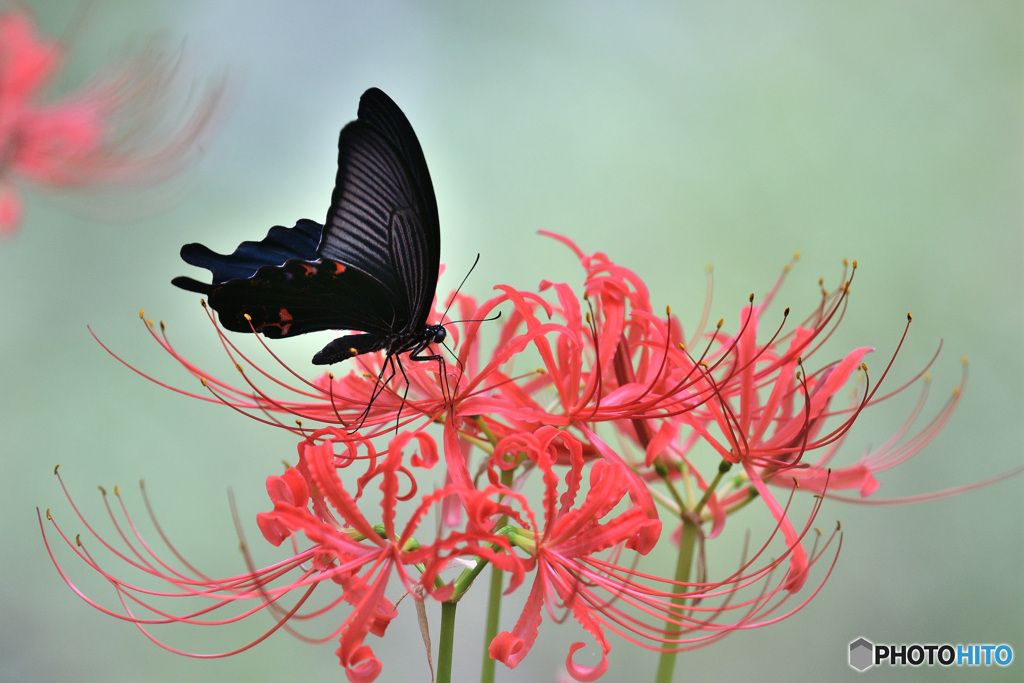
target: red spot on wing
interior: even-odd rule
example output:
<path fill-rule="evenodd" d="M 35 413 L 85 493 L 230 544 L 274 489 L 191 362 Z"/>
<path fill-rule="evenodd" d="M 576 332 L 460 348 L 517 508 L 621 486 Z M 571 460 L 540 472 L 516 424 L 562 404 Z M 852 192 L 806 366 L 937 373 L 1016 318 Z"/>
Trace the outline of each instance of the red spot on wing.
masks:
<path fill-rule="evenodd" d="M 313 265 L 306 263 L 299 263 L 305 271 L 304 276 L 308 277 L 313 275 L 317 272 L 317 268 Z"/>
<path fill-rule="evenodd" d="M 338 275 L 344 272 L 346 268 L 344 264 L 336 262 L 332 262 L 334 263 L 334 270 L 333 275 L 337 276 Z"/>
<path fill-rule="evenodd" d="M 287 308 L 280 308 L 278 315 L 281 323 L 276 325 L 280 330 L 281 336 L 286 336 L 290 329 L 290 323 L 293 319 L 293 317 L 290 313 Z"/>

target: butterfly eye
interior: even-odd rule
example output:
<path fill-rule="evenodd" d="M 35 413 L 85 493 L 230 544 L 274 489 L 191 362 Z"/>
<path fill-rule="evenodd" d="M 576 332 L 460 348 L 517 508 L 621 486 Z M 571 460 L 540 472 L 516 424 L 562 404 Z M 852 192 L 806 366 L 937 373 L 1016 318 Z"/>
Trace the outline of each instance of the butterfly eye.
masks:
<path fill-rule="evenodd" d="M 433 335 L 432 338 L 433 343 L 440 344 L 446 339 L 447 333 L 445 327 L 437 326 L 432 332 Z"/>

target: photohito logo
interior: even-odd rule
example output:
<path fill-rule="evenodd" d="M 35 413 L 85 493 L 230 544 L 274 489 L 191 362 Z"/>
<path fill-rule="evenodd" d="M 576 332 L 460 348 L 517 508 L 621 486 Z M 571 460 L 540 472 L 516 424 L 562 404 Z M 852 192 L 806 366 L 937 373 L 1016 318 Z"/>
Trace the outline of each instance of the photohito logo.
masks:
<path fill-rule="evenodd" d="M 858 671 L 862 672 L 873 666 L 885 664 L 892 666 L 990 666 L 997 665 L 1003 667 L 1008 666 L 1013 662 L 1013 648 L 1006 644 L 896 644 L 876 645 L 862 637 L 849 644 L 849 665 Z"/>

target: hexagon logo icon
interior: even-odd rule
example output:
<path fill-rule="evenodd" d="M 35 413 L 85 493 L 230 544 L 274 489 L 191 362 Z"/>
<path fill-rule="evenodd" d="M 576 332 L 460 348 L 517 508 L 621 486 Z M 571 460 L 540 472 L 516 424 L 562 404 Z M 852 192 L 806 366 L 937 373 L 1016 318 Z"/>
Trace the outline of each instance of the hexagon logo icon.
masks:
<path fill-rule="evenodd" d="M 849 643 L 849 665 L 858 671 L 862 672 L 873 665 L 873 644 L 865 638 L 861 637 Z"/>

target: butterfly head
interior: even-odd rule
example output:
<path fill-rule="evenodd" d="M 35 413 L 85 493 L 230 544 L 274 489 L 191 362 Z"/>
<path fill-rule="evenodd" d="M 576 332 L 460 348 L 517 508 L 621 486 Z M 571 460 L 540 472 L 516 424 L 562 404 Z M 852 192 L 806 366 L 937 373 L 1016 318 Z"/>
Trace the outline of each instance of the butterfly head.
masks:
<path fill-rule="evenodd" d="M 424 337 L 428 339 L 435 344 L 440 344 L 444 342 L 447 336 L 447 332 L 443 325 L 428 325 L 424 331 Z"/>

